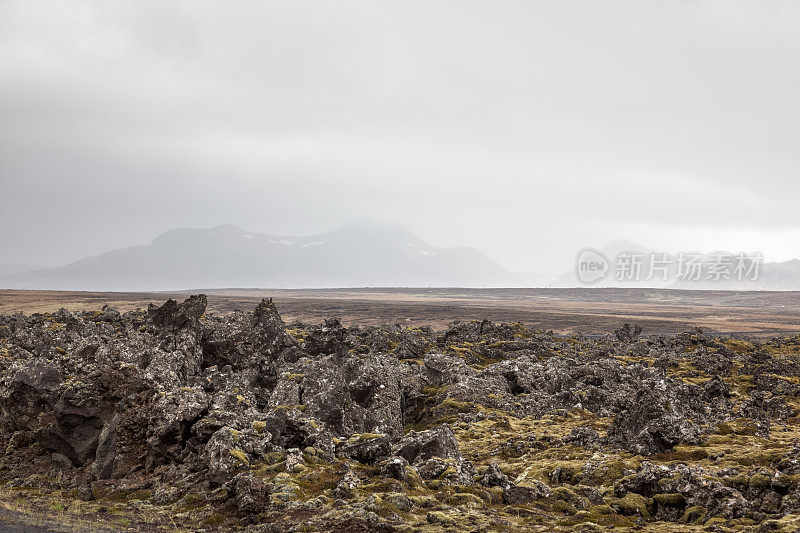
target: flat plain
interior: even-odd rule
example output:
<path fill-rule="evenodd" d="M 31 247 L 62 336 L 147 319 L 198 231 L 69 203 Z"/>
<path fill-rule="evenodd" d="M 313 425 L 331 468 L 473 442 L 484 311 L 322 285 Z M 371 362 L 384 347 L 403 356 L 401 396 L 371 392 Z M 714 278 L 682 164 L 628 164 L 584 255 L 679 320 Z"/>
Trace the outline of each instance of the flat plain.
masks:
<path fill-rule="evenodd" d="M 201 292 L 208 295 L 209 310 L 218 314 L 251 309 L 263 298 L 273 298 L 285 321 L 319 322 L 328 317 L 339 317 L 345 325 L 372 325 L 392 323 L 441 327 L 453 322 L 487 319 L 496 322 L 519 322 L 533 328 L 568 334 L 600 335 L 609 333 L 625 322 L 641 324 L 645 334 L 680 333 L 692 327 L 703 327 L 712 332 L 769 335 L 800 332 L 800 292 L 754 292 L 584 288 L 568 289 L 507 288 L 499 289 L 431 288 L 350 288 L 346 289 L 218 289 L 166 292 L 91 292 L 0 290 L 0 314 L 52 312 L 62 307 L 72 310 L 98 310 L 106 304 L 123 311 L 146 307 L 150 303 L 161 303 L 170 296 L 181 300 L 188 294 Z"/>

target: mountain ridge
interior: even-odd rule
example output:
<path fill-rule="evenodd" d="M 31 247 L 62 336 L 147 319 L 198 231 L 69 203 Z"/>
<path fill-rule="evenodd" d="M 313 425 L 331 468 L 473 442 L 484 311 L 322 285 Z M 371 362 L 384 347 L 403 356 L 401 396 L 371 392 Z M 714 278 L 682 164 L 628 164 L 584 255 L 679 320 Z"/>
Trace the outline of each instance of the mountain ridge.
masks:
<path fill-rule="evenodd" d="M 286 236 L 247 231 L 231 224 L 207 228 L 175 228 L 159 234 L 150 244 L 120 248 L 54 268 L 39 269 L 0 277 L 0 286 L 6 288 L 88 290 L 165 290 L 232 287 L 297 288 L 370 286 L 506 286 L 514 283 L 515 275 L 477 249 L 469 247 L 440 247 L 431 245 L 404 228 L 370 223 L 352 223 L 335 230 L 310 236 Z"/>

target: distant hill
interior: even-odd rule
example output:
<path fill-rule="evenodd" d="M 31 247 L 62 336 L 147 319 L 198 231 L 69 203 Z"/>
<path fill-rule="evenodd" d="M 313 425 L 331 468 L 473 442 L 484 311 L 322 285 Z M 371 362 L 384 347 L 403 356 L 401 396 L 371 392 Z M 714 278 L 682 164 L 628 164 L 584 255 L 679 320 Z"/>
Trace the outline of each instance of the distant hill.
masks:
<path fill-rule="evenodd" d="M 735 279 L 714 281 L 707 280 L 689 281 L 678 281 L 671 288 L 690 289 L 745 290 L 757 290 L 776 291 L 787 290 L 800 291 L 800 259 L 793 259 L 785 262 L 766 262 L 761 265 L 757 278 L 753 280 L 747 279 L 739 280 Z"/>
<path fill-rule="evenodd" d="M 44 268 L 43 266 L 17 262 L 0 262 L 0 276 L 2 276 Z"/>
<path fill-rule="evenodd" d="M 462 247 L 444 248 L 430 245 L 403 228 L 370 224 L 352 224 L 332 232 L 306 237 L 289 237 L 249 232 L 231 225 L 205 229 L 174 229 L 159 235 L 150 245 L 122 248 L 60 267 L 0 276 L 0 288 L 13 288 L 79 290 L 162 290 L 235 287 L 300 288 L 374 286 L 515 286 L 516 276 L 475 248 Z"/>
<path fill-rule="evenodd" d="M 565 273 L 551 283 L 550 287 L 635 287 L 642 288 L 647 287 L 695 290 L 786 291 L 800 291 L 800 258 L 782 262 L 765 262 L 760 265 L 757 279 L 732 279 L 708 280 L 703 276 L 698 280 L 675 280 L 677 265 L 674 261 L 670 268 L 667 281 L 662 281 L 658 275 L 648 281 L 645 273 L 639 281 L 617 281 L 614 269 L 615 258 L 621 253 L 649 254 L 653 251 L 641 245 L 625 240 L 617 240 L 598 251 L 609 261 L 610 269 L 607 276 L 603 279 L 588 285 L 581 282 L 575 269 Z M 661 252 L 656 252 L 658 257 Z"/>
<path fill-rule="evenodd" d="M 622 252 L 640 253 L 645 254 L 652 252 L 648 248 L 624 239 L 620 239 L 612 242 L 599 251 L 609 262 L 613 263 L 615 257 Z M 588 286 L 596 287 L 622 287 L 626 286 L 637 287 L 646 287 L 650 286 L 663 287 L 664 283 L 659 284 L 655 282 L 643 280 L 637 283 L 623 283 L 616 281 L 613 270 L 609 272 L 606 278 Z M 579 287 L 587 286 L 579 280 L 576 270 L 574 268 L 556 279 L 550 286 L 556 288 Z"/>

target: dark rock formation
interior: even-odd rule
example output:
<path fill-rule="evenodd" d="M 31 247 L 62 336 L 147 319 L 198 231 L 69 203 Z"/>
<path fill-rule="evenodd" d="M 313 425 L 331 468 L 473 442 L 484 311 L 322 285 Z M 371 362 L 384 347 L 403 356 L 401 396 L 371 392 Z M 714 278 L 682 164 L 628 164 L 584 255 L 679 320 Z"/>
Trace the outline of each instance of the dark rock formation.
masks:
<path fill-rule="evenodd" d="M 286 328 L 271 300 L 263 300 L 252 313 L 206 316 L 206 297 L 199 295 L 136 312 L 122 313 L 107 307 L 98 312 L 0 316 L 0 429 L 5 453 L 0 479 L 14 486 L 68 493 L 82 501 L 145 501 L 170 516 L 197 510 L 206 527 L 266 524 L 274 530 L 302 527 L 348 530 L 388 530 L 408 519 L 418 526 L 492 530 L 525 528 L 525 516 L 552 517 L 552 524 L 567 528 L 586 522 L 632 528 L 650 520 L 713 526 L 722 520 L 729 525 L 784 523 L 800 511 L 800 454 L 793 445 L 800 416 L 800 341 L 794 338 L 757 342 L 714 338 L 698 330 L 674 337 L 640 338 L 640 329 L 627 325 L 605 339 L 568 338 L 486 321 L 455 324 L 444 331 L 396 326 L 345 327 L 337 320 Z"/>

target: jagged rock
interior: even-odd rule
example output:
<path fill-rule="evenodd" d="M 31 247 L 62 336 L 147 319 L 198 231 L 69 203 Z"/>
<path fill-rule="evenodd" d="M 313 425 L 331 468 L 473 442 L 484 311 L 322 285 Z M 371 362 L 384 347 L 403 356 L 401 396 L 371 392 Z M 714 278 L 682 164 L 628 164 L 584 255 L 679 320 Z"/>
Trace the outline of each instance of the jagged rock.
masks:
<path fill-rule="evenodd" d="M 598 434 L 593 428 L 586 426 L 582 426 L 573 429 L 570 434 L 563 438 L 563 443 L 581 446 L 587 448 L 594 448 L 599 443 L 600 438 Z"/>
<path fill-rule="evenodd" d="M 513 485 L 504 488 L 502 496 L 503 502 L 507 505 L 517 505 L 529 503 L 549 497 L 552 491 L 548 485 L 537 481 L 527 481 L 523 484 Z"/>
<path fill-rule="evenodd" d="M 352 347 L 352 342 L 350 341 L 347 329 L 342 326 L 341 322 L 337 319 L 326 319 L 323 325 L 319 327 L 313 328 L 305 340 L 304 349 L 310 356 L 327 355 L 333 355 L 344 356 Z"/>
<path fill-rule="evenodd" d="M 729 386 L 721 379 L 719 375 L 714 375 L 704 386 L 704 393 L 709 399 L 722 398 L 726 398 L 730 396 Z"/>
<path fill-rule="evenodd" d="M 55 470 L 60 471 L 69 471 L 75 468 L 75 466 L 69 458 L 61 454 L 57 453 L 53 453 L 51 457 L 52 464 Z"/>
<path fill-rule="evenodd" d="M 269 443 L 271 436 L 268 432 L 256 432 L 252 430 L 239 431 L 229 427 L 223 427 L 212 435 L 205 447 L 203 462 L 206 466 L 209 480 L 215 484 L 224 484 L 238 473 L 249 470 L 252 461 L 264 455 L 271 447 Z"/>
<path fill-rule="evenodd" d="M 242 473 L 236 475 L 228 484 L 230 488 L 232 497 L 236 503 L 238 511 L 245 514 L 255 514 L 260 513 L 266 510 L 269 504 L 269 497 L 270 493 L 269 486 L 261 480 L 249 474 Z"/>
<path fill-rule="evenodd" d="M 169 455 L 176 456 L 182 448 L 187 439 L 189 431 L 193 424 L 200 420 L 208 410 L 211 404 L 211 397 L 199 387 L 183 388 L 160 394 L 151 407 L 150 412 L 148 434 L 148 441 L 151 451 L 151 456 L 158 462 Z"/>
<path fill-rule="evenodd" d="M 511 486 L 511 482 L 507 476 L 501 472 L 497 464 L 493 462 L 489 465 L 481 478 L 480 484 L 486 487 L 500 487 L 505 489 Z"/>
<path fill-rule="evenodd" d="M 616 338 L 621 342 L 633 342 L 642 334 L 642 328 L 639 324 L 633 327 L 629 323 L 625 323 L 621 328 L 614 331 Z"/>
<path fill-rule="evenodd" d="M 395 479 L 402 480 L 406 478 L 406 469 L 409 465 L 408 461 L 404 458 L 399 456 L 392 456 L 387 459 L 381 467 L 381 475 Z"/>
<path fill-rule="evenodd" d="M 120 415 L 116 415 L 105 424 L 98 438 L 98 442 L 95 454 L 95 459 L 92 465 L 93 472 L 96 478 L 101 479 L 108 479 L 113 476 L 116 459 L 117 447 L 117 429 L 120 419 Z"/>
<path fill-rule="evenodd" d="M 353 434 L 372 433 L 386 434 L 391 438 L 399 437 L 402 432 L 400 378 L 397 359 L 382 353 L 348 357 L 334 356 L 320 356 L 304 365 L 294 368 L 301 376 L 299 386 L 302 390 L 302 402 L 305 406 L 304 414 L 320 421 L 334 434 L 343 437 L 348 437 Z"/>
<path fill-rule="evenodd" d="M 462 458 L 459 450 L 458 443 L 452 430 L 449 426 L 443 424 L 431 430 L 419 432 L 410 431 L 394 449 L 394 454 L 403 457 L 411 464 L 420 464 L 429 459 L 435 457 L 442 459 L 450 458 L 459 460 Z"/>
<path fill-rule="evenodd" d="M 363 463 L 372 464 L 382 458 L 388 457 L 392 451 L 391 443 L 386 435 L 368 434 L 363 435 L 356 435 L 336 446 L 336 455 L 347 457 Z"/>
<path fill-rule="evenodd" d="M 800 451 L 791 447 L 799 386 L 798 340 L 730 341 L 692 332 L 683 335 L 637 338 L 634 328 L 622 343 L 612 337 L 593 339 L 532 332 L 525 327 L 480 321 L 453 325 L 444 332 L 393 325 L 345 328 L 336 320 L 317 326 L 294 324 L 288 332 L 272 300 L 264 299 L 252 313 L 236 312 L 223 316 L 205 315 L 205 297 L 120 315 L 117 311 L 0 316 L 0 434 L 4 447 L 3 474 L 11 487 L 48 491 L 44 473 L 57 476 L 58 486 L 83 498 L 114 499 L 130 508 L 147 509 L 150 504 L 173 506 L 176 518 L 196 512 L 204 527 L 242 527 L 259 521 L 258 513 L 283 513 L 280 524 L 259 524 L 269 530 L 299 527 L 351 530 L 390 530 L 409 514 L 418 523 L 429 510 L 432 523 L 456 527 L 522 528 L 529 513 L 569 520 L 577 528 L 590 519 L 627 528 L 657 520 L 699 525 L 710 519 L 753 525 L 800 511 Z M 507 460 L 519 483 L 510 480 L 493 461 Z M 612 419 L 603 438 L 594 430 Z M 513 513 L 499 510 L 500 493 Z M 670 452 L 651 457 L 654 465 L 637 455 Z M 544 474 L 554 488 L 536 481 Z M 542 473 L 542 458 L 554 463 Z M 439 424 L 423 432 L 406 430 Z M 468 456 L 482 469 L 479 476 Z"/>
<path fill-rule="evenodd" d="M 205 312 L 207 304 L 206 295 L 193 295 L 185 301 L 179 304 L 173 299 L 169 299 L 166 303 L 159 307 L 152 304 L 148 307 L 148 319 L 155 326 L 161 328 L 168 328 L 175 330 L 191 326 L 196 326 L 199 319 Z"/>
<path fill-rule="evenodd" d="M 700 429 L 693 421 L 676 396 L 668 394 L 665 384 L 658 384 L 657 388 L 639 390 L 634 398 L 632 398 L 628 409 L 617 415 L 608 430 L 609 441 L 632 452 L 644 455 L 648 455 L 666 451 L 681 443 L 699 443 Z"/>
<path fill-rule="evenodd" d="M 118 322 L 122 319 L 119 311 L 107 305 L 104 305 L 101 310 L 101 314 L 95 318 L 96 321 L 109 322 Z"/>
<path fill-rule="evenodd" d="M 304 448 L 312 446 L 332 452 L 334 448 L 330 435 L 312 420 L 303 416 L 296 410 L 281 408 L 272 411 L 264 417 L 264 429 L 270 433 L 273 445 L 283 448 Z"/>
<path fill-rule="evenodd" d="M 355 489 L 361 484 L 361 480 L 358 477 L 352 470 L 348 470 L 344 475 L 333 491 L 334 495 L 339 498 L 348 499 L 353 497 Z"/>

